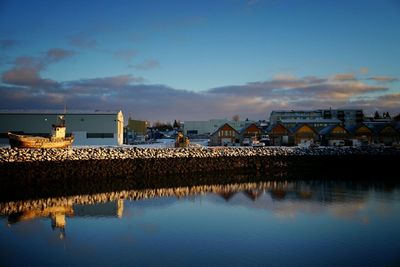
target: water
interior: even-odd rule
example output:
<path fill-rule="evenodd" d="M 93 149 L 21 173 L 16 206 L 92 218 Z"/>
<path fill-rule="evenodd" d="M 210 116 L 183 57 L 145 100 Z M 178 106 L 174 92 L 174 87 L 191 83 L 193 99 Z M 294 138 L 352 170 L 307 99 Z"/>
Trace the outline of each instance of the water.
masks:
<path fill-rule="evenodd" d="M 202 186 L 160 190 L 121 191 L 107 194 L 86 195 L 30 201 L 1 203 L 0 234 L 0 266 L 70 266 L 74 265 L 89 266 L 252 266 L 400 266 L 400 187 L 396 184 L 381 182 L 339 181 L 327 180 L 321 181 L 278 181 L 212 186 Z"/>

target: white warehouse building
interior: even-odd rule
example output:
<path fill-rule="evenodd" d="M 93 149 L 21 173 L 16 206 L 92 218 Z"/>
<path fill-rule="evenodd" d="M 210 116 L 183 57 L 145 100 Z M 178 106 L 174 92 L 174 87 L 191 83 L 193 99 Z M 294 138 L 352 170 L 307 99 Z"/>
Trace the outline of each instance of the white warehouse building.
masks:
<path fill-rule="evenodd" d="M 9 144 L 7 133 L 11 131 L 22 134 L 42 136 L 49 136 L 52 129 L 52 125 L 57 123 L 58 116 L 64 114 L 67 134 L 74 134 L 74 139 L 73 146 L 96 145 L 121 145 L 123 142 L 123 128 L 124 124 L 122 111 L 67 111 L 67 113 L 54 111 L 0 111 L 0 144 Z"/>

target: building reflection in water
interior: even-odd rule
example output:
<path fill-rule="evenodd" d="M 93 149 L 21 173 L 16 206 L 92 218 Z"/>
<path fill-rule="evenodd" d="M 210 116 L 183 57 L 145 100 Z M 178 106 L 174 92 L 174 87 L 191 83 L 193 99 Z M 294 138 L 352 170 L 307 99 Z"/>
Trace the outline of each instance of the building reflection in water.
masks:
<path fill-rule="evenodd" d="M 345 203 L 350 204 L 364 202 L 368 193 L 372 190 L 376 192 L 382 191 L 386 193 L 398 188 L 398 184 L 380 182 L 376 183 L 365 183 L 350 181 L 332 181 L 323 180 L 319 181 L 272 181 L 256 183 L 229 184 L 223 185 L 207 185 L 187 187 L 122 191 L 69 197 L 0 203 L 0 215 L 6 215 L 10 226 L 16 223 L 42 218 L 49 218 L 53 229 L 60 231 L 60 238 L 64 238 L 68 217 L 113 217 L 122 218 L 124 210 L 124 200 L 131 200 L 148 199 L 158 197 L 175 197 L 179 198 L 212 193 L 219 195 L 227 202 L 234 202 L 239 205 L 240 199 L 235 197 L 240 193 L 253 203 L 260 205 L 267 209 L 272 208 L 263 202 L 263 195 L 269 195 L 271 200 L 281 202 L 288 200 L 299 203 L 306 201 L 310 203 Z"/>
<path fill-rule="evenodd" d="M 65 230 L 66 226 L 66 217 L 116 217 L 121 218 L 123 215 L 124 201 L 122 198 L 115 201 L 86 204 L 73 204 L 75 205 L 68 204 L 64 206 L 58 206 L 44 207 L 33 209 L 29 209 L 19 212 L 12 213 L 8 215 L 8 224 L 11 228 L 13 224 L 21 222 L 44 218 L 50 218 L 52 229 L 59 231 L 59 238 L 64 239 L 66 234 Z"/>

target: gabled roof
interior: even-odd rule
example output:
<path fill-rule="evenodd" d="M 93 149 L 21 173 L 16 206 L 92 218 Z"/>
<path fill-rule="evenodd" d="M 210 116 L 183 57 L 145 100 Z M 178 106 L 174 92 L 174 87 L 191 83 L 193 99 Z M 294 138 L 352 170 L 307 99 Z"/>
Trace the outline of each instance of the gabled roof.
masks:
<path fill-rule="evenodd" d="M 282 124 L 283 123 L 277 122 L 279 123 L 269 125 L 267 129 L 266 128 L 266 132 L 271 132 L 275 127 L 280 126 L 284 128 L 289 132 L 291 132 L 290 129 L 289 129 Z"/>
<path fill-rule="evenodd" d="M 384 128 L 388 126 L 392 127 L 392 125 L 384 123 L 385 124 L 372 125 L 374 126 L 370 127 L 376 134 L 380 133 Z"/>
<path fill-rule="evenodd" d="M 318 134 L 318 132 L 311 126 L 305 123 L 301 124 L 299 124 L 294 127 L 290 128 L 290 131 L 293 133 L 297 132 L 301 127 L 306 126 L 310 128 L 314 133 Z"/>
<path fill-rule="evenodd" d="M 253 126 L 257 127 L 261 132 L 262 130 L 259 126 L 258 127 L 256 123 L 252 123 L 240 129 L 240 134 L 243 134 L 246 130 L 252 126 Z"/>
<path fill-rule="evenodd" d="M 229 123 L 224 123 L 224 124 L 214 131 L 211 135 L 213 135 L 219 131 L 225 126 L 227 125 L 228 126 L 234 131 L 238 134 L 238 131 L 233 128 Z"/>
<path fill-rule="evenodd" d="M 345 127 L 347 131 L 353 134 L 355 134 L 358 129 L 362 127 L 366 127 L 368 129 L 372 132 L 373 132 L 373 130 L 363 123 L 360 123 L 351 125 Z"/>
<path fill-rule="evenodd" d="M 319 131 L 319 134 L 322 135 L 330 134 L 333 130 L 334 129 L 339 126 L 339 127 L 343 128 L 348 134 L 348 130 L 344 127 L 338 124 L 336 125 L 330 125 L 325 127 Z"/>
<path fill-rule="evenodd" d="M 395 131 L 399 129 L 396 129 L 396 125 L 390 123 L 376 122 L 368 122 L 370 123 L 365 123 L 370 129 L 374 131 L 374 133 L 379 134 L 384 128 L 388 126 L 393 128 Z"/>

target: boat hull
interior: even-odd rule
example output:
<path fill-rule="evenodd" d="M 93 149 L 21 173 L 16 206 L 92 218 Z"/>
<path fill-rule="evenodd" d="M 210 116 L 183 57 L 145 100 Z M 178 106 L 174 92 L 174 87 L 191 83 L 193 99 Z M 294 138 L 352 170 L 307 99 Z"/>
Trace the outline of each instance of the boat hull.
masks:
<path fill-rule="evenodd" d="M 71 146 L 74 140 L 74 136 L 62 138 L 47 137 L 49 138 L 43 137 L 29 136 L 25 135 L 21 135 L 10 133 L 8 133 L 9 141 L 12 149 L 13 148 L 67 148 Z"/>

